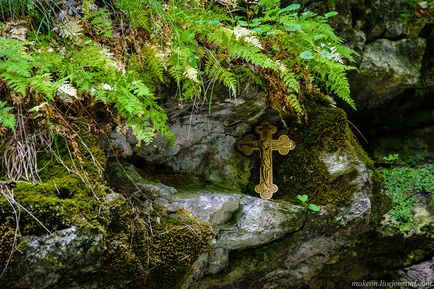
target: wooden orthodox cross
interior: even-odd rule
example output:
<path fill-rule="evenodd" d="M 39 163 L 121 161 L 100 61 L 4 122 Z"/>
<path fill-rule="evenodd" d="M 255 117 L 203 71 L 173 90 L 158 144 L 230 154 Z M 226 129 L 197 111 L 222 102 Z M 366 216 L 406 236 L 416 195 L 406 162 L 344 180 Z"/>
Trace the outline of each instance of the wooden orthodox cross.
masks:
<path fill-rule="evenodd" d="M 237 142 L 237 149 L 247 156 L 251 155 L 255 151 L 259 151 L 261 159 L 260 174 L 260 183 L 255 187 L 255 191 L 264 199 L 270 199 L 275 192 L 277 192 L 278 188 L 273 182 L 272 155 L 272 151 L 277 150 L 281 155 L 285 155 L 295 148 L 295 143 L 286 135 L 279 136 L 279 139 L 272 139 L 272 135 L 277 132 L 277 127 L 273 126 L 267 121 L 263 121 L 259 126 L 254 129 L 260 135 L 259 140 L 255 140 L 248 136 Z"/>

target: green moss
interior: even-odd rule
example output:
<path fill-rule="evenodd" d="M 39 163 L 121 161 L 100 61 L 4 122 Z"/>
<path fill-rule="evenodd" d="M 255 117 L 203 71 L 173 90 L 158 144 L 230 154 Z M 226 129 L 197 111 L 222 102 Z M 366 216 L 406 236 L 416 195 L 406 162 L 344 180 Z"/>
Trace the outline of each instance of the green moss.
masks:
<path fill-rule="evenodd" d="M 151 280 L 149 288 L 162 289 L 175 289 L 179 287 L 187 274 L 191 269 L 193 263 L 201 253 L 205 252 L 209 248 L 212 235 L 212 229 L 208 224 L 204 223 L 182 211 L 175 214 L 165 215 L 161 215 L 161 223 L 156 225 L 156 233 L 153 240 L 152 247 L 153 255 L 151 276 Z"/>
<path fill-rule="evenodd" d="M 56 153 L 62 160 L 63 164 L 59 164 L 55 157 L 45 153 L 39 156 L 40 175 L 42 182 L 35 184 L 24 182 L 17 183 L 14 189 L 14 199 L 34 216 L 22 211 L 20 219 L 20 232 L 22 236 L 36 236 L 48 234 L 40 222 L 51 232 L 75 226 L 85 229 L 92 229 L 104 234 L 105 250 L 100 260 L 95 260 L 101 263 L 100 269 L 92 274 L 99 285 L 114 288 L 178 288 L 191 269 L 192 264 L 202 252 L 208 249 L 213 230 L 210 227 L 184 212 L 169 215 L 159 208 L 151 212 L 138 212 L 124 198 L 117 195 L 107 196 L 112 192 L 106 185 L 101 171 L 94 166 L 96 162 L 105 167 L 105 156 L 102 150 L 98 147 L 96 138 L 87 138 L 87 145 L 79 148 L 83 157 L 82 161 L 70 159 L 66 142 L 60 141 L 55 146 Z M 15 221 L 12 208 L 5 198 L 0 198 L 0 264 L 5 264 L 11 251 L 15 233 Z M 145 224 L 149 218 L 158 219 L 158 223 Z M 58 282 L 66 284 L 71 277 L 65 276 Z M 84 275 L 82 282 L 91 282 Z"/>
<path fill-rule="evenodd" d="M 105 288 L 178 288 L 191 269 L 193 263 L 201 253 L 207 249 L 212 235 L 212 228 L 184 212 L 168 215 L 160 207 L 151 212 L 136 209 L 143 206 L 141 202 L 136 203 L 132 200 L 127 200 L 107 187 L 101 173 L 94 165 L 96 157 L 99 163 L 105 166 L 105 155 L 94 143 L 87 144 L 93 155 L 85 154 L 82 162 L 63 157 L 63 166 L 48 155 L 42 155 L 40 160 L 41 176 L 42 182 L 35 184 L 19 181 L 14 189 L 14 198 L 23 207 L 30 212 L 33 216 L 21 210 L 20 223 L 20 234 L 17 245 L 25 252 L 25 244 L 20 243 L 20 236 L 36 236 L 48 234 L 38 220 L 51 232 L 74 226 L 84 230 L 93 230 L 104 235 L 104 251 L 100 259 L 94 261 L 101 264 L 97 271 L 82 275 L 79 283 L 88 284 L 93 281 Z M 12 207 L 4 197 L 0 197 L 0 264 L 4 265 L 10 254 L 15 234 L 15 220 Z M 59 280 L 59 284 L 66 284 L 75 277 L 67 274 Z M 65 166 L 74 166 L 79 169 L 73 173 L 68 172 Z M 66 153 L 67 149 L 58 146 L 56 151 Z M 12 259 L 11 268 L 15 267 L 14 262 L 19 262 L 19 257 Z M 145 220 L 160 220 L 147 224 Z M 16 248 L 14 256 L 18 256 Z"/>
<path fill-rule="evenodd" d="M 9 256 L 13 248 L 13 243 L 14 242 L 15 230 L 16 222 L 13 216 L 5 216 L 7 217 L 2 216 L 0 219 L 0 270 L 3 270 L 4 266 L 9 258 Z"/>
<path fill-rule="evenodd" d="M 346 140 L 348 127 L 348 120 L 344 111 L 339 109 L 321 107 L 314 109 L 307 124 L 302 127 L 303 132 L 303 145 L 307 147 L 321 147 L 321 149 L 328 151 L 333 151 L 344 145 Z"/>
<path fill-rule="evenodd" d="M 330 204 L 334 205 L 346 202 L 357 189 L 353 181 L 358 175 L 358 171 L 354 168 L 340 174 L 336 177 L 330 175 L 325 163 L 320 159 L 323 153 L 338 152 L 341 148 L 358 157 L 369 168 L 373 169 L 373 163 L 358 143 L 348 126 L 348 121 L 345 112 L 340 109 L 320 107 L 313 110 L 307 123 L 303 125 L 297 125 L 289 129 L 288 134 L 296 142 L 296 148 L 287 155 L 282 156 L 277 153 L 273 155 L 274 161 L 274 182 L 280 188 L 274 198 L 298 203 L 296 196 L 300 194 L 308 194 L 310 202 L 322 205 Z M 257 195 L 254 191 L 254 187 L 259 181 L 259 174 L 253 174 L 249 185 L 247 189 L 249 193 Z M 252 171 L 259 172 L 258 164 Z"/>
<path fill-rule="evenodd" d="M 43 182 L 48 181 L 59 176 L 65 175 L 76 174 L 81 176 L 81 178 L 92 183 L 103 182 L 103 169 L 105 168 L 107 159 L 105 153 L 100 147 L 98 137 L 86 133 L 81 136 L 81 141 L 77 141 L 77 151 L 80 156 L 81 160 L 72 155 L 73 149 L 70 144 L 69 141 L 62 138 L 57 138 L 53 144 L 53 152 L 51 153 L 43 152 L 38 155 L 38 168 L 40 169 L 39 176 Z M 59 160 L 60 158 L 63 164 L 59 164 L 58 158 Z"/>
<path fill-rule="evenodd" d="M 389 215 L 398 223 L 399 229 L 403 232 L 409 231 L 413 226 L 413 210 L 416 205 L 416 197 L 418 192 L 423 192 L 430 193 L 432 198 L 434 198 L 434 164 L 429 164 L 424 166 L 416 168 L 406 167 L 408 166 L 383 169 L 383 172 L 386 183 L 386 188 L 390 195 L 391 195 L 393 208 L 389 211 Z"/>

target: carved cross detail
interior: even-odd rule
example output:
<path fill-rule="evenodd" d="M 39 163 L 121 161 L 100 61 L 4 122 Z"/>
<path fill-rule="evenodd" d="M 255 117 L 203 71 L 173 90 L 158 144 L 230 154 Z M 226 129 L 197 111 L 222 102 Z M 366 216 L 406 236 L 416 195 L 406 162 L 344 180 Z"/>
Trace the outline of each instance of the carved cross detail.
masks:
<path fill-rule="evenodd" d="M 277 150 L 281 155 L 285 155 L 295 148 L 295 142 L 286 135 L 279 136 L 279 139 L 272 139 L 272 135 L 277 132 L 277 127 L 273 126 L 267 121 L 263 121 L 260 125 L 255 128 L 255 132 L 260 135 L 259 140 L 255 140 L 248 136 L 237 142 L 237 149 L 247 156 L 251 155 L 254 151 L 259 151 L 261 159 L 260 174 L 260 183 L 255 187 L 255 191 L 260 194 L 261 198 L 266 199 L 270 199 L 275 192 L 277 192 L 278 188 L 273 182 L 272 153 L 272 151 Z"/>

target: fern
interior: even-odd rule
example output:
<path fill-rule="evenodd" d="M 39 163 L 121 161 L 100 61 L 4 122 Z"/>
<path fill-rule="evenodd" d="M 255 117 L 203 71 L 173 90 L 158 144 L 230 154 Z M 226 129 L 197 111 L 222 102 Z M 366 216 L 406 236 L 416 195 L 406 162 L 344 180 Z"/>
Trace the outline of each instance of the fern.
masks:
<path fill-rule="evenodd" d="M 20 41 L 13 39 L 7 39 L 3 37 L 0 37 L 0 71 L 9 73 L 11 75 L 15 75 L 23 77 L 31 77 L 30 65 L 29 60 L 32 58 L 26 53 L 25 48 Z"/>
<path fill-rule="evenodd" d="M 2 72 L 1 74 L 0 72 L 0 78 L 2 78 L 6 82 L 10 89 L 22 95 L 26 95 L 27 86 L 28 82 L 26 78 L 6 72 Z"/>
<path fill-rule="evenodd" d="M 150 26 L 149 15 L 148 10 L 144 9 L 144 2 L 146 1 L 140 0 L 120 0 L 115 2 L 115 6 L 125 14 L 134 28 L 142 28 L 148 30 Z"/>
<path fill-rule="evenodd" d="M 299 84 L 295 77 L 295 74 L 289 70 L 288 69 L 284 69 L 284 70 L 280 72 L 280 76 L 288 89 L 291 90 L 292 90 L 297 93 L 299 92 Z"/>
<path fill-rule="evenodd" d="M 208 93 L 217 84 L 227 88 L 232 96 L 236 97 L 239 81 L 254 76 L 255 82 L 263 84 L 266 90 L 276 92 L 275 107 L 291 112 L 293 116 L 299 119 L 307 114 L 305 107 L 310 105 L 304 94 L 320 89 L 343 100 L 354 108 L 346 73 L 351 68 L 348 64 L 352 59 L 353 51 L 342 44 L 342 39 L 336 36 L 331 26 L 327 24 L 334 12 L 321 16 L 308 11 L 298 12 L 300 5 L 295 3 L 281 8 L 280 0 L 261 0 L 256 4 L 248 2 L 248 16 L 233 0 L 229 6 L 219 5 L 229 1 L 187 1 L 129 0 L 107 1 L 83 0 L 81 15 L 56 17 L 65 7 L 53 0 L 44 11 L 40 6 L 44 1 L 30 1 L 20 0 L 20 5 L 25 2 L 30 6 L 26 8 L 20 6 L 15 14 L 10 12 L 3 13 L 3 18 L 30 13 L 29 21 L 42 27 L 55 22 L 57 37 L 52 37 L 48 31 L 36 48 L 32 42 L 18 41 L 0 37 L 0 79 L 10 89 L 28 100 L 32 98 L 37 102 L 58 103 L 58 99 L 72 103 L 88 99 L 91 103 L 99 102 L 112 108 L 133 127 L 138 139 L 148 143 L 157 133 L 170 135 L 166 125 L 167 115 L 157 103 L 153 91 L 160 91 L 160 83 L 176 83 L 178 96 L 185 100 L 194 99 Z M 13 1 L 0 3 L 0 7 L 11 10 Z"/>
<path fill-rule="evenodd" d="M 210 53 L 210 59 L 206 62 L 205 67 L 205 72 L 207 76 L 211 79 L 216 79 L 217 81 L 221 83 L 228 88 L 231 94 L 231 95 L 236 96 L 237 92 L 237 80 L 234 74 L 227 70 L 228 69 L 223 68 L 214 55 Z"/>
<path fill-rule="evenodd" d="M 50 100 L 53 100 L 58 86 L 58 84 L 53 83 L 52 78 L 50 74 L 46 73 L 47 74 L 37 75 L 33 77 L 29 80 L 29 86 L 36 92 L 42 95 Z"/>
<path fill-rule="evenodd" d="M 164 82 L 164 78 L 165 66 L 166 66 L 165 61 L 166 60 L 161 57 L 157 56 L 158 54 L 157 50 L 155 48 L 151 47 L 146 47 L 148 48 L 144 49 L 143 55 L 145 63 L 145 68 L 150 72 L 152 76 L 159 80 L 160 82 Z"/>
<path fill-rule="evenodd" d="M 332 91 L 340 98 L 344 101 L 354 109 L 356 109 L 356 105 L 354 101 L 350 96 L 350 86 L 345 74 L 345 70 L 340 70 L 340 71 L 336 69 L 337 70 L 333 71 L 327 75 L 327 84 L 331 91 Z"/>
<path fill-rule="evenodd" d="M 108 38 L 112 37 L 113 33 L 113 24 L 111 18 L 110 20 L 111 14 L 108 9 L 99 9 L 95 11 L 90 11 L 90 9 L 89 9 L 86 14 L 86 19 L 87 23 L 92 29 L 96 34 L 101 36 L 104 38 Z"/>
<path fill-rule="evenodd" d="M 304 115 L 304 111 L 295 93 L 299 94 L 299 84 L 295 77 L 294 73 L 293 73 L 287 69 L 286 69 L 280 72 L 280 74 L 281 79 L 282 79 L 286 86 L 289 92 L 288 97 L 288 99 L 290 106 L 295 112 L 298 118 Z"/>
<path fill-rule="evenodd" d="M 59 21 L 55 26 L 53 30 L 57 32 L 58 33 L 60 37 L 65 38 L 70 40 L 74 40 L 78 38 L 82 34 L 83 28 L 79 20 L 80 19 L 72 18 L 74 17 L 69 17 L 61 21 Z"/>
<path fill-rule="evenodd" d="M 16 129 L 15 128 L 15 115 L 10 113 L 10 112 L 12 109 L 12 107 L 5 106 L 8 104 L 4 101 L 0 101 L 0 127 L 6 127 L 12 130 Z"/>

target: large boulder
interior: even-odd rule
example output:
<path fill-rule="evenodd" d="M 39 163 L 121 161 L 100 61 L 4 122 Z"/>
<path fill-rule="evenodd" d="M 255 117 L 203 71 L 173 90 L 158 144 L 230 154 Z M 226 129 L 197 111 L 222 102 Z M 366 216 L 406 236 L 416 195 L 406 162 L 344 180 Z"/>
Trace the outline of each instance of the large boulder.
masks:
<path fill-rule="evenodd" d="M 378 110 L 382 109 L 392 100 L 396 98 L 404 91 L 415 87 L 419 80 L 422 61 L 426 45 L 426 40 L 422 38 L 404 39 L 397 41 L 393 41 L 385 39 L 380 39 L 368 44 L 364 47 L 362 59 L 358 69 L 359 71 L 352 81 L 353 95 L 357 101 L 361 110 Z"/>

